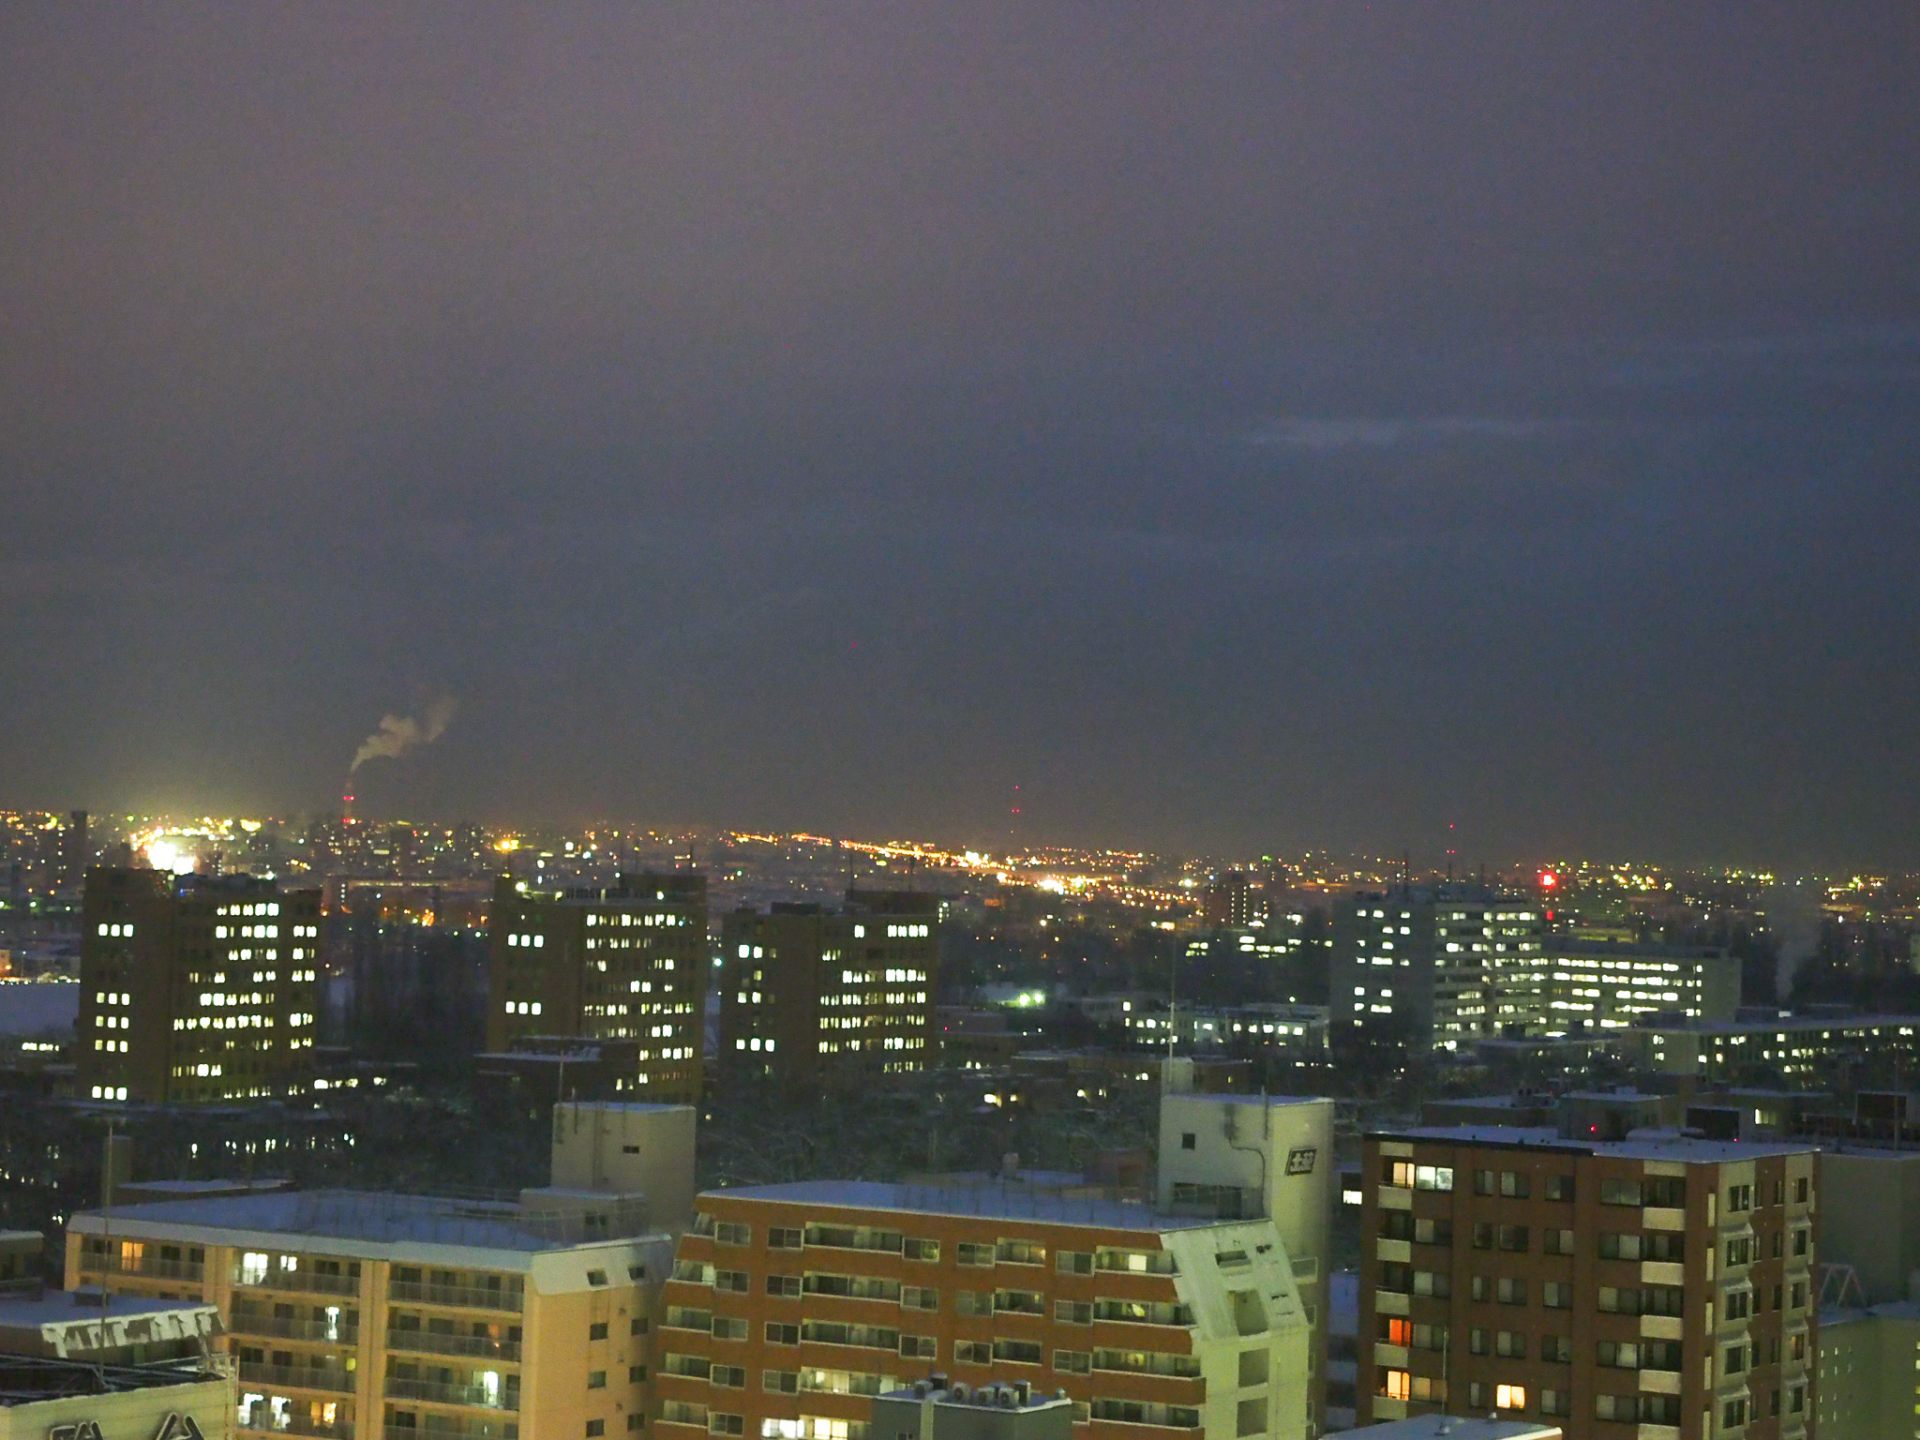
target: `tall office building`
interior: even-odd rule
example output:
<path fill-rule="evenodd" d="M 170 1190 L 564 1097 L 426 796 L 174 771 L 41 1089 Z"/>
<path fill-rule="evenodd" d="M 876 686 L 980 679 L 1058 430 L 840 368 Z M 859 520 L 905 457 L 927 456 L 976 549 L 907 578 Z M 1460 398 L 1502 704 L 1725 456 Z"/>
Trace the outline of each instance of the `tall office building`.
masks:
<path fill-rule="evenodd" d="M 77 1025 L 77 1094 L 89 1100 L 171 1103 L 214 1103 L 304 1097 L 310 1088 L 318 994 L 317 957 L 320 896 L 317 890 L 282 891 L 273 881 L 241 875 L 216 878 L 173 875 L 148 869 L 95 869 L 88 872 L 83 902 L 82 987 Z"/>
<path fill-rule="evenodd" d="M 1230 870 L 1208 884 L 1203 892 L 1201 904 L 1201 921 L 1207 928 L 1218 929 L 1252 927 L 1266 918 L 1267 907 L 1251 876 L 1241 870 Z"/>
<path fill-rule="evenodd" d="M 1379 1025 L 1383 1017 L 1395 1017 L 1410 1028 L 1415 1042 L 1451 1050 L 1515 1030 L 1524 1032 L 1549 1003 L 1549 980 L 1544 948 L 1546 921 L 1536 900 L 1501 895 L 1482 886 L 1447 885 L 1430 887 L 1402 886 L 1388 891 L 1350 895 L 1335 908 L 1330 981 L 1330 1020 L 1334 1027 Z"/>
<path fill-rule="evenodd" d="M 1330 1206 L 1331 1105 L 1326 1101 L 1272 1102 L 1268 1120 L 1250 1108 L 1235 1121 L 1250 1167 L 1265 1143 L 1268 1177 L 1254 1180 L 1236 1169 L 1208 1180 L 1165 1182 L 1172 1206 L 1120 1202 L 1092 1191 L 989 1176 L 927 1184 L 815 1182 L 736 1188 L 700 1195 L 695 1225 L 678 1243 L 658 1347 L 661 1440 L 690 1440 L 702 1433 L 780 1440 L 869 1440 L 870 1399 L 934 1372 L 971 1387 L 1012 1381 L 1068 1396 L 1081 1440 L 1141 1440 L 1173 1430 L 1203 1440 L 1302 1440 L 1316 1432 L 1320 1387 L 1313 1367 L 1317 1257 L 1296 1257 L 1285 1232 L 1323 1233 Z M 1196 1177 L 1225 1145 L 1213 1096 L 1162 1122 Z"/>
<path fill-rule="evenodd" d="M 647 1101 L 696 1101 L 701 1093 L 705 979 L 709 967 L 706 878 L 688 873 L 623 875 L 615 886 L 541 892 L 526 889 L 505 876 L 498 880 L 490 920 L 490 962 L 487 1049 L 495 1054 L 513 1050 L 523 1037 L 574 1037 L 638 1041 L 638 1069 L 631 1082 L 632 1098 Z"/>
<path fill-rule="evenodd" d="M 718 1062 L 723 1070 L 767 1076 L 780 1083 L 808 1084 L 875 1071 L 895 1073 L 928 1069 L 937 1059 L 932 1007 L 937 970 L 941 903 L 935 895 L 854 890 L 838 914 L 812 904 L 775 904 L 767 914 L 738 910 L 724 920 Z"/>
<path fill-rule="evenodd" d="M 1575 1138 L 1556 1129 L 1443 1127 L 1371 1134 L 1364 1139 L 1358 1405 L 1361 1423 L 1445 1410 L 1559 1424 L 1571 1440 L 1801 1440 L 1814 1424 L 1816 1158 L 1811 1148 L 1787 1144 L 1725 1143 L 1658 1135 L 1614 1141 Z"/>
<path fill-rule="evenodd" d="M 342 1440 L 513 1440 L 627 1435 L 644 1431 L 651 1402 L 648 1365 L 655 1302 L 682 1208 L 691 1194 L 693 1115 L 686 1106 L 619 1105 L 556 1107 L 553 1187 L 523 1191 L 517 1203 L 360 1192 L 268 1190 L 152 1202 L 74 1215 L 67 1232 L 66 1270 L 76 1283 L 110 1288 L 114 1295 L 201 1299 L 218 1307 L 238 1375 L 237 1432 L 240 1436 L 319 1436 Z"/>

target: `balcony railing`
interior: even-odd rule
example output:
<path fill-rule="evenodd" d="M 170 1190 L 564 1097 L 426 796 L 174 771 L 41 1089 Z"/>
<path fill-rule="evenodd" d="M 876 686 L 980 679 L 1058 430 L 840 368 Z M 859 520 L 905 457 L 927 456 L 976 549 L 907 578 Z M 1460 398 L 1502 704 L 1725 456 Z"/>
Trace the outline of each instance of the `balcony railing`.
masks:
<path fill-rule="evenodd" d="M 506 1440 L 511 1435 L 517 1435 L 517 1422 L 482 1422 L 469 1425 L 422 1425 L 418 1427 L 387 1424 L 382 1432 L 382 1440 Z"/>
<path fill-rule="evenodd" d="M 317 1440 L 354 1440 L 355 1430 L 351 1421 L 341 1421 L 328 1425 L 298 1414 L 290 1414 L 280 1417 L 263 1414 L 257 1424 L 242 1418 L 238 1427 L 243 1434 L 273 1436 L 317 1437 Z"/>
<path fill-rule="evenodd" d="M 340 1368 L 308 1366 L 285 1366 L 243 1361 L 239 1364 L 239 1378 L 244 1383 L 255 1383 L 273 1387 L 286 1386 L 344 1394 L 354 1393 L 355 1374 Z"/>
<path fill-rule="evenodd" d="M 389 1286 L 389 1300 L 396 1302 L 485 1309 L 517 1314 L 523 1309 L 525 1292 L 521 1288 L 487 1287 L 392 1280 Z"/>
<path fill-rule="evenodd" d="M 389 1350 L 476 1357 L 515 1362 L 520 1360 L 522 1351 L 521 1342 L 490 1337 L 453 1335 L 418 1329 L 391 1329 L 387 1332 L 386 1343 Z"/>
<path fill-rule="evenodd" d="M 503 1386 L 491 1387 L 474 1384 L 456 1384 L 420 1379 L 389 1377 L 385 1385 L 385 1394 L 389 1398 L 517 1411 L 519 1398 L 517 1389 L 510 1390 Z"/>
<path fill-rule="evenodd" d="M 360 1281 L 359 1276 L 298 1268 L 269 1268 L 264 1273 L 252 1274 L 243 1271 L 234 1277 L 234 1285 L 241 1288 L 351 1296 L 359 1293 Z"/>
<path fill-rule="evenodd" d="M 205 1275 L 204 1263 L 150 1257 L 135 1259 L 94 1255 L 83 1257 L 81 1264 L 84 1271 L 134 1277 L 201 1282 Z"/>
<path fill-rule="evenodd" d="M 228 1328 L 233 1334 L 275 1337 L 352 1346 L 357 1344 L 359 1333 L 357 1324 L 276 1316 L 266 1313 L 236 1308 L 232 1313 Z"/>

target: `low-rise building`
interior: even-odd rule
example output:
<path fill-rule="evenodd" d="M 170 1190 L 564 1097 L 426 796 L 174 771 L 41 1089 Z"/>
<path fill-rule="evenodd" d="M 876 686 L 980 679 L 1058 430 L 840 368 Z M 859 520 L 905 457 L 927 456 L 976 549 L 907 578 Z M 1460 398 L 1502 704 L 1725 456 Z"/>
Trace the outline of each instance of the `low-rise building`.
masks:
<path fill-rule="evenodd" d="M 67 1231 L 67 1274 L 77 1282 L 127 1294 L 201 1299 L 218 1308 L 238 1370 L 240 1434 L 371 1437 L 430 1432 L 451 1440 L 625 1433 L 643 1426 L 651 1399 L 647 1374 L 653 1301 L 671 1256 L 673 1226 L 691 1191 L 691 1110 L 684 1106 L 562 1106 L 556 1116 L 553 1185 L 509 1200 L 467 1200 L 348 1191 L 265 1191 L 168 1200 L 73 1216 Z"/>
<path fill-rule="evenodd" d="M 49 1292 L 0 1296 L 0 1440 L 116 1440 L 123 1435 L 148 1440 L 213 1440 L 233 1434 L 235 1384 L 228 1359 L 210 1349 L 220 1330 L 214 1307 L 118 1297 L 109 1302 L 100 1295 Z"/>
<path fill-rule="evenodd" d="M 1036 1392 L 1027 1381 L 970 1386 L 951 1382 L 941 1373 L 907 1387 L 881 1395 L 873 1403 L 872 1435 L 875 1440 L 1072 1440 L 1072 1404 L 1064 1394 Z"/>
<path fill-rule="evenodd" d="M 1678 1023 L 1656 1020 L 1643 1021 L 1621 1032 L 1622 1053 L 1637 1065 L 1658 1073 L 1694 1077 L 1713 1085 L 1753 1082 L 1818 1085 L 1837 1068 L 1855 1062 L 1898 1055 L 1900 1063 L 1910 1066 L 1920 1057 L 1920 1015 L 1857 1015 L 1844 1017 L 1802 1016 L 1714 1023 Z"/>

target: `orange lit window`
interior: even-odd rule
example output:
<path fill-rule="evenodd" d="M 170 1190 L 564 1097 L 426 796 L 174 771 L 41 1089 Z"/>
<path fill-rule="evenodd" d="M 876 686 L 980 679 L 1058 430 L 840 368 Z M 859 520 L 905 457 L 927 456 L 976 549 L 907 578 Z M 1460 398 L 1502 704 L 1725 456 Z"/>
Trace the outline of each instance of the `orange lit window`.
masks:
<path fill-rule="evenodd" d="M 1409 1400 L 1411 1391 L 1410 1374 L 1407 1370 L 1390 1369 L 1386 1371 L 1382 1393 L 1387 1398 L 1403 1401 Z"/>
<path fill-rule="evenodd" d="M 1387 1332 L 1387 1342 L 1393 1345 L 1404 1347 L 1410 1345 L 1411 1331 L 1411 1321 L 1405 1318 L 1394 1317 L 1388 1319 Z"/>
<path fill-rule="evenodd" d="M 122 1241 L 119 1246 L 121 1264 L 128 1266 L 136 1266 L 140 1264 L 144 1256 L 145 1242 Z"/>
<path fill-rule="evenodd" d="M 1496 1386 L 1495 1408 L 1500 1409 L 1522 1410 L 1526 1408 L 1527 1402 L 1526 1390 L 1524 1386 L 1504 1383 Z"/>

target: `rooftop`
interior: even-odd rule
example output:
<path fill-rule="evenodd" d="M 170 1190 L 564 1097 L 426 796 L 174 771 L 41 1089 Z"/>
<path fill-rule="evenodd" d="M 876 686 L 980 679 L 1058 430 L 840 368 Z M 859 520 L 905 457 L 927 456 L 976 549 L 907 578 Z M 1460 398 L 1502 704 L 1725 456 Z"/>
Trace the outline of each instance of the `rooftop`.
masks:
<path fill-rule="evenodd" d="M 1687 1136 L 1672 1131 L 1642 1130 L 1630 1133 L 1625 1139 L 1608 1141 L 1564 1136 L 1551 1127 L 1465 1125 L 1457 1126 L 1420 1126 L 1368 1132 L 1369 1138 L 1513 1148 L 1532 1148 L 1638 1159 L 1709 1163 L 1734 1162 L 1758 1158 L 1813 1153 L 1816 1144 L 1765 1140 L 1748 1142 L 1712 1140 Z"/>
<path fill-rule="evenodd" d="M 1545 940 L 1548 953 L 1662 957 L 1667 958 L 1732 958 L 1724 947 L 1701 945 L 1676 945 L 1607 939 L 1589 939 L 1571 936 L 1550 936 Z"/>
<path fill-rule="evenodd" d="M 281 1178 L 247 1180 L 211 1178 L 207 1179 L 161 1179 L 125 1182 L 117 1187 L 117 1193 L 185 1198 L 285 1190 L 292 1182 Z"/>
<path fill-rule="evenodd" d="M 268 1248 L 284 1237 L 319 1237 L 344 1242 L 372 1258 L 385 1258 L 389 1247 L 431 1245 L 534 1253 L 623 1238 L 619 1225 L 589 1232 L 579 1210 L 527 1210 L 513 1203 L 342 1190 L 272 1191 L 159 1201 L 116 1210 L 111 1218 L 115 1232 L 205 1240 L 207 1230 L 220 1231 L 219 1243 L 256 1243 Z M 75 1214 L 69 1228 L 84 1234 L 103 1233 L 108 1225 L 100 1211 Z M 639 1216 L 626 1236 L 640 1233 Z M 626 1203 L 607 1197 L 610 1208 Z"/>
<path fill-rule="evenodd" d="M 1765 1019 L 1709 1022 L 1693 1021 L 1682 1023 L 1639 1023 L 1631 1029 L 1659 1033 L 1688 1033 L 1705 1035 L 1787 1033 L 1855 1029 L 1878 1029 L 1892 1027 L 1912 1027 L 1920 1031 L 1920 1015 L 1879 1013 L 1836 1016 L 1795 1015 Z"/>
<path fill-rule="evenodd" d="M 1432 1415 L 1394 1421 L 1353 1430 L 1334 1432 L 1326 1440 L 1337 1440 L 1346 1436 L 1362 1437 L 1366 1440 L 1449 1440 L 1560 1440 L 1564 1433 L 1559 1427 L 1523 1421 L 1465 1418 L 1442 1415 Z"/>
<path fill-rule="evenodd" d="M 937 1375 L 900 1389 L 884 1392 L 878 1399 L 916 1404 L 929 1399 L 933 1404 L 1026 1411 L 1068 1406 L 1072 1403 L 1065 1393 L 1036 1392 L 1027 1382 L 986 1383 L 975 1385 L 960 1383 L 947 1384 L 947 1376 Z"/>
<path fill-rule="evenodd" d="M 82 1396 L 96 1396 L 166 1386 L 223 1382 L 217 1359 L 206 1363 L 142 1366 L 103 1366 L 87 1362 L 37 1357 L 0 1356 L 0 1406 L 15 1406 Z"/>
<path fill-rule="evenodd" d="M 1834 1326 L 1877 1319 L 1888 1319 L 1920 1324 L 1920 1302 L 1908 1301 L 1897 1301 L 1862 1307 L 1829 1307 L 1820 1310 L 1817 1319 L 1818 1327 L 1823 1330 Z"/>
<path fill-rule="evenodd" d="M 201 1341 L 221 1333 L 218 1310 L 213 1304 L 119 1294 L 106 1299 L 97 1291 L 49 1291 L 41 1294 L 19 1293 L 0 1296 L 0 1350 L 22 1356 L 39 1353 L 58 1358 L 78 1358 L 156 1341 Z"/>
<path fill-rule="evenodd" d="M 1225 1093 L 1194 1091 L 1170 1092 L 1165 1098 L 1215 1104 L 1257 1107 L 1266 1109 L 1289 1105 L 1332 1104 L 1328 1097 L 1304 1095 Z"/>
<path fill-rule="evenodd" d="M 925 1185 L 853 1180 L 816 1180 L 724 1189 L 704 1193 L 713 1197 L 903 1213 L 1036 1220 L 1044 1223 L 1099 1226 L 1107 1229 L 1151 1231 L 1199 1228 L 1228 1223 L 1213 1217 L 1163 1214 L 1143 1203 L 1083 1194 L 1073 1194 L 1021 1185 Z"/>

